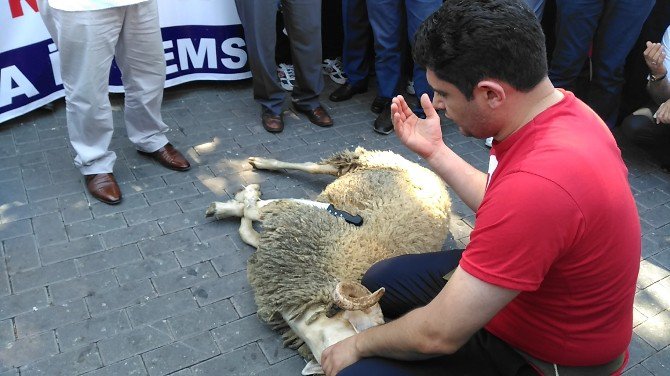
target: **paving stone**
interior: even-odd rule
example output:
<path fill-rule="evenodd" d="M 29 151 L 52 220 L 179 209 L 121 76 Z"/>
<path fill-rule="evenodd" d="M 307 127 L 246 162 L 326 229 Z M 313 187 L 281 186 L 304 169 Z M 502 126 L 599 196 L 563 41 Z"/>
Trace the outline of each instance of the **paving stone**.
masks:
<path fill-rule="evenodd" d="M 92 254 L 103 250 L 103 247 L 98 236 L 93 236 L 72 240 L 67 243 L 43 247 L 38 250 L 43 264 L 46 265 L 62 261 L 76 258 Z"/>
<path fill-rule="evenodd" d="M 280 362 L 296 355 L 297 352 L 288 348 L 283 345 L 283 338 L 278 335 L 274 334 L 269 336 L 258 341 L 258 344 L 270 364 L 274 364 Z"/>
<path fill-rule="evenodd" d="M 656 351 L 651 345 L 646 342 L 636 334 L 634 333 L 632 337 L 631 342 L 629 346 L 629 364 L 632 365 L 637 364 L 643 361 L 656 352 Z"/>
<path fill-rule="evenodd" d="M 641 215 L 642 219 L 646 222 L 657 228 L 659 228 L 669 223 L 670 223 L 670 207 L 665 205 L 661 205 L 653 208 L 647 211 Z"/>
<path fill-rule="evenodd" d="M 125 211 L 123 214 L 129 226 L 133 226 L 142 223 L 156 220 L 174 215 L 181 212 L 179 206 L 173 201 L 169 201 L 141 208 Z"/>
<path fill-rule="evenodd" d="M 217 279 L 218 276 L 211 264 L 208 262 L 204 262 L 199 264 L 194 265 L 184 268 L 177 273 L 173 273 L 152 278 L 153 283 L 157 290 L 161 295 L 195 286 L 212 279 Z"/>
<path fill-rule="evenodd" d="M 207 192 L 200 195 L 196 196 L 189 197 L 176 200 L 176 202 L 179 206 L 183 212 L 189 212 L 197 210 L 201 210 L 204 217 L 204 212 L 209 205 L 210 204 L 215 201 L 219 201 L 223 200 L 226 201 L 231 198 L 226 194 L 225 196 L 217 195 L 211 192 Z"/>
<path fill-rule="evenodd" d="M 220 220 L 216 221 L 212 221 L 193 227 L 197 237 L 203 242 L 208 242 L 213 239 L 224 235 L 239 236 L 239 230 L 240 224 L 239 220 Z"/>
<path fill-rule="evenodd" d="M 20 339 L 7 345 L 0 350 L 0 370 L 3 367 L 19 367 L 53 355 L 58 353 L 58 349 L 53 332 L 47 332 L 39 335 Z"/>
<path fill-rule="evenodd" d="M 0 239 L 4 240 L 32 234 L 33 232 L 30 219 L 27 219 L 18 221 L 6 223 L 0 225 Z"/>
<path fill-rule="evenodd" d="M 664 181 L 656 176 L 652 174 L 643 174 L 643 175 L 632 177 L 629 180 L 631 187 L 635 190 L 640 192 L 652 189 L 659 186 L 663 185 Z"/>
<path fill-rule="evenodd" d="M 14 320 L 17 335 L 21 338 L 29 337 L 43 332 L 51 330 L 63 325 L 83 320 L 89 317 L 86 305 L 83 300 L 79 300 L 61 305 L 52 305 L 43 308 L 30 311 L 16 316 Z"/>
<path fill-rule="evenodd" d="M 81 321 L 61 326 L 56 329 L 59 343 L 61 350 L 65 351 L 115 336 L 128 331 L 131 327 L 130 323 L 126 315 L 123 311 L 113 311 L 104 313 L 100 315 Z"/>
<path fill-rule="evenodd" d="M 122 214 L 119 213 L 106 216 L 99 217 L 89 220 L 75 223 L 65 226 L 70 239 L 74 239 L 86 237 L 128 227 L 128 226 Z"/>
<path fill-rule="evenodd" d="M 206 243 L 197 243 L 191 246 L 175 252 L 175 255 L 179 261 L 180 265 L 184 266 L 188 266 L 205 261 L 207 261 L 226 254 L 226 249 L 235 250 L 235 245 L 232 241 L 229 236 L 223 236 L 218 238 L 213 239 Z"/>
<path fill-rule="evenodd" d="M 656 376 L 665 375 L 669 374 L 670 368 L 670 347 L 666 347 L 666 348 L 652 355 L 642 363 L 643 366 Z"/>
<path fill-rule="evenodd" d="M 119 309 L 140 304 L 156 296 L 156 294 L 151 284 L 147 279 L 142 281 L 133 282 L 99 292 L 93 296 L 87 297 L 89 309 L 92 314 L 98 314 L 106 311 Z"/>
<path fill-rule="evenodd" d="M 660 350 L 669 345 L 670 345 L 670 336 L 667 334 L 670 333 L 670 312 L 666 310 L 653 317 L 649 317 L 646 321 L 635 328 L 634 330 L 636 334 L 645 339 L 646 342 L 653 346 L 656 350 Z"/>
<path fill-rule="evenodd" d="M 255 315 L 252 315 L 232 322 L 220 327 L 216 328 L 211 331 L 212 335 L 217 342 L 222 352 L 225 353 L 261 339 L 274 335 L 273 331 Z"/>
<path fill-rule="evenodd" d="M 221 353 L 220 352 L 208 331 L 195 336 L 181 340 L 148 352 L 142 355 L 147 369 L 151 376 L 158 375 L 164 375 L 198 363 L 211 358 Z"/>
<path fill-rule="evenodd" d="M 637 364 L 622 374 L 624 376 L 654 376 L 652 373 L 643 366 L 639 364 Z"/>
<path fill-rule="evenodd" d="M 133 326 L 135 327 L 150 323 L 177 315 L 190 310 L 196 309 L 198 306 L 192 294 L 189 290 L 184 290 L 174 293 L 160 296 L 154 299 L 149 300 L 139 305 L 127 308 L 127 311 Z"/>
<path fill-rule="evenodd" d="M 50 185 L 52 184 L 48 167 L 47 165 L 30 165 L 32 166 L 27 166 L 21 169 L 21 173 L 23 181 L 25 188 L 31 189 L 40 187 Z"/>
<path fill-rule="evenodd" d="M 35 203 L 23 204 L 0 204 L 0 207 L 4 207 L 0 212 L 0 223 L 4 224 L 23 220 L 48 213 L 58 211 L 58 201 L 54 198 Z"/>
<path fill-rule="evenodd" d="M 154 257 L 144 259 L 141 261 L 129 264 L 120 265 L 116 269 L 117 277 L 121 284 L 158 276 L 180 269 L 180 265 L 172 252 L 160 254 Z"/>
<path fill-rule="evenodd" d="M 2 262 L 1 258 L 0 261 L 0 296 L 10 295 L 11 291 L 9 280 L 9 277 L 7 269 L 6 264 Z M 2 255 L 1 251 L 0 255 Z"/>
<path fill-rule="evenodd" d="M 21 167 L 39 163 L 41 164 L 45 163 L 44 153 L 38 152 L 33 152 L 31 153 L 25 153 L 8 157 L 0 158 L 0 166 L 4 166 L 5 168 L 16 167 L 16 166 Z"/>
<path fill-rule="evenodd" d="M 640 262 L 640 269 L 638 278 L 636 286 L 639 289 L 643 289 L 669 276 L 670 276 L 670 271 L 663 267 L 655 264 L 655 263 L 644 260 Z"/>
<path fill-rule="evenodd" d="M 28 198 L 30 202 L 40 201 L 51 198 L 56 198 L 77 193 L 83 192 L 85 188 L 80 181 L 68 181 L 65 182 L 27 190 Z"/>
<path fill-rule="evenodd" d="M 100 202 L 92 198 L 88 198 L 92 202 L 91 207 L 94 217 L 104 217 L 113 214 L 122 213 L 131 209 L 142 208 L 146 208 L 148 205 L 143 195 L 134 193 L 127 193 L 121 188 L 123 195 L 123 199 L 120 204 L 110 205 Z"/>
<path fill-rule="evenodd" d="M 303 369 L 306 363 L 300 356 L 294 356 L 271 366 L 261 371 L 252 373 L 251 375 L 258 376 L 293 376 L 297 374 L 299 370 Z"/>
<path fill-rule="evenodd" d="M 0 376 L 19 376 L 19 372 L 18 368 L 14 368 L 10 370 L 5 372 L 0 371 Z"/>
<path fill-rule="evenodd" d="M 70 260 L 38 268 L 15 274 L 11 277 L 12 285 L 15 292 L 19 292 L 32 289 L 37 287 L 46 286 L 56 282 L 74 278 L 78 275 L 73 261 Z"/>
<path fill-rule="evenodd" d="M 652 257 L 652 262 L 653 262 L 667 270 L 670 270 L 670 249 L 666 249 L 656 254 Z"/>
<path fill-rule="evenodd" d="M 47 306 L 48 302 L 46 292 L 43 288 L 35 289 L 0 298 L 0 320 L 13 317 L 21 313 L 27 312 L 33 309 L 38 309 Z"/>
<path fill-rule="evenodd" d="M 247 280 L 246 271 L 241 271 L 239 272 L 233 273 L 196 286 L 192 288 L 199 305 L 203 306 L 219 300 L 225 299 L 252 289 Z"/>
<path fill-rule="evenodd" d="M 257 306 L 254 299 L 254 295 L 252 291 L 248 291 L 235 295 L 230 298 L 232 303 L 240 317 L 244 317 L 253 314 L 257 312 Z"/>
<path fill-rule="evenodd" d="M 161 202 L 171 200 L 175 200 L 181 198 L 198 195 L 199 193 L 195 187 L 192 182 L 189 182 L 180 184 L 171 185 L 164 188 L 160 188 L 146 193 L 144 194 L 146 198 L 150 205 Z"/>
<path fill-rule="evenodd" d="M 0 321 L 0 348 L 4 348 L 6 343 L 15 342 L 14 328 L 13 323 L 11 319 Z"/>
<path fill-rule="evenodd" d="M 256 344 L 251 344 L 232 352 L 220 355 L 212 359 L 196 365 L 191 368 L 194 376 L 216 375 L 237 376 L 246 376 L 251 375 L 264 369 L 269 366 L 262 353 Z"/>
<path fill-rule="evenodd" d="M 102 367 L 101 360 L 97 348 L 95 344 L 91 344 L 82 348 L 75 349 L 71 351 L 58 354 L 46 359 L 23 367 L 21 367 L 21 375 L 30 376 L 37 376 L 41 375 L 48 376 L 65 376 L 76 375 Z"/>
<path fill-rule="evenodd" d="M 184 338 L 200 332 L 206 331 L 226 324 L 239 318 L 232 304 L 227 300 L 223 300 L 203 307 L 191 310 L 183 314 L 170 317 L 167 320 L 176 338 Z"/>
<path fill-rule="evenodd" d="M 28 201 L 23 183 L 18 179 L 13 180 L 2 182 L 2 189 L 0 192 L 0 205 L 8 205 L 6 204 L 18 205 L 27 204 Z"/>
<path fill-rule="evenodd" d="M 162 218 L 157 221 L 158 223 L 165 233 L 171 233 L 185 229 L 189 229 L 195 226 L 212 221 L 212 218 L 205 218 L 205 213 L 206 207 L 201 208 L 183 213 L 179 212 L 169 217 Z"/>
<path fill-rule="evenodd" d="M 238 250 L 232 246 L 221 249 L 221 256 L 211 260 L 212 264 L 219 275 L 223 276 L 241 271 L 246 270 L 248 258 L 252 255 L 255 250 L 248 248 L 243 248 L 242 250 Z"/>
<path fill-rule="evenodd" d="M 60 211 L 64 222 L 67 225 L 77 222 L 89 220 L 93 218 L 89 203 L 84 193 L 79 193 L 58 198 Z"/>
<path fill-rule="evenodd" d="M 60 213 L 50 213 L 45 215 L 32 218 L 34 234 L 35 233 L 38 244 L 40 247 L 67 242 L 68 238 L 65 231 L 65 227 Z"/>
<path fill-rule="evenodd" d="M 636 203 L 641 205 L 646 208 L 652 208 L 661 205 L 670 201 L 670 195 L 660 190 L 656 189 L 651 189 L 651 190 L 640 192 L 634 195 Z"/>
<path fill-rule="evenodd" d="M 91 372 L 85 374 L 85 376 L 118 376 L 122 375 L 133 376 L 144 376 L 148 375 L 140 356 L 134 356 L 134 357 L 120 361 L 120 362 L 108 365 Z"/>
<path fill-rule="evenodd" d="M 121 229 L 110 231 L 102 234 L 104 241 L 108 248 L 114 248 L 144 240 L 162 235 L 163 233 L 159 227 L 155 222 L 148 222 Z"/>
<path fill-rule="evenodd" d="M 108 270 L 97 273 L 75 278 L 68 280 L 51 284 L 48 288 L 52 299 L 55 304 L 62 304 L 69 301 L 79 299 L 85 297 L 95 296 L 97 292 L 109 289 L 118 285 L 116 278 L 111 270 Z"/>
<path fill-rule="evenodd" d="M 132 331 L 120 334 L 116 336 L 104 339 L 98 342 L 99 351 L 105 365 L 106 364 L 114 363 L 119 361 L 160 347 L 172 342 L 172 340 L 169 335 L 169 331 L 166 324 L 162 322 L 137 328 Z"/>
<path fill-rule="evenodd" d="M 105 270 L 125 264 L 136 262 L 142 260 L 142 257 L 136 244 L 132 244 L 112 249 L 75 259 L 76 264 L 80 273 L 83 275 L 89 274 L 100 271 Z"/>
<path fill-rule="evenodd" d="M 181 249 L 188 248 L 200 242 L 191 229 L 186 229 L 184 230 L 167 234 L 141 241 L 138 244 L 140 250 L 145 257 L 149 257 L 156 256 L 162 253 Z"/>

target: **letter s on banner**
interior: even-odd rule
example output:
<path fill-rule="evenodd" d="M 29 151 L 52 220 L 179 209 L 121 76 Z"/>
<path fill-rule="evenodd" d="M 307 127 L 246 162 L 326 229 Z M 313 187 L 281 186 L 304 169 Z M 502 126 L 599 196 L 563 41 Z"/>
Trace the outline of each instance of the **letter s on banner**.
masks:
<path fill-rule="evenodd" d="M 221 50 L 227 55 L 233 57 L 237 57 L 237 62 L 231 58 L 222 58 L 221 63 L 226 67 L 230 69 L 239 69 L 244 67 L 247 62 L 247 55 L 246 51 L 241 48 L 246 46 L 244 39 L 237 37 L 229 38 L 223 41 L 221 45 Z"/>

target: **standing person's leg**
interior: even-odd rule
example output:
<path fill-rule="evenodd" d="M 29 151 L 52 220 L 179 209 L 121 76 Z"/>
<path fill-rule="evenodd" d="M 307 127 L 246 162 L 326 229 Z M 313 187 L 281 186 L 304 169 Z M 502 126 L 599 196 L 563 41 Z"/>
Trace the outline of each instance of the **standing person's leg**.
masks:
<path fill-rule="evenodd" d="M 556 41 L 549 71 L 549 76 L 554 86 L 574 91 L 577 83 L 577 78 L 583 67 L 588 55 L 599 20 L 603 10 L 603 0 L 556 0 Z"/>
<path fill-rule="evenodd" d="M 275 115 L 281 114 L 283 102 L 286 94 L 280 85 L 276 72 L 275 56 L 276 34 L 275 26 L 277 9 L 277 0 L 235 0 L 236 7 L 244 29 L 245 39 L 252 75 L 254 98 L 265 110 Z"/>
<path fill-rule="evenodd" d="M 416 33 L 422 22 L 442 5 L 442 0 L 405 0 L 407 17 L 407 28 L 408 38 L 410 42 L 410 46 L 413 48 Z M 426 70 L 416 64 L 413 65 L 413 75 L 415 94 L 418 100 L 424 93 L 428 94 L 432 102 L 433 91 L 426 79 Z M 419 104 L 418 108 L 422 108 Z"/>
<path fill-rule="evenodd" d="M 374 38 L 375 62 L 375 67 L 377 78 L 378 96 L 384 98 L 389 99 L 395 96 L 401 79 L 403 31 L 403 26 L 404 20 L 400 17 L 403 13 L 402 4 L 402 0 L 367 0 L 367 9 Z"/>
<path fill-rule="evenodd" d="M 538 19 L 539 20 L 541 21 L 543 17 L 546 0 L 525 0 L 525 1 L 533 11 Z"/>
<path fill-rule="evenodd" d="M 612 129 L 616 124 L 624 79 L 623 71 L 627 56 L 635 44 L 644 23 L 654 4 L 654 0 L 612 0 L 607 2 L 595 37 L 593 53 L 593 77 L 586 98 L 586 102 L 606 123 Z"/>
<path fill-rule="evenodd" d="M 168 140 L 164 133 L 168 131 L 168 127 L 162 120 L 161 109 L 165 79 L 165 73 L 166 65 L 158 16 L 158 10 L 156 0 L 127 6 L 123 28 L 116 49 L 116 60 L 122 72 L 122 78 L 125 91 L 125 121 L 130 141 L 142 152 L 154 152 L 167 144 Z"/>
<path fill-rule="evenodd" d="M 283 0 L 283 10 L 285 23 L 291 44 L 291 52 L 296 74 L 296 85 L 292 93 L 293 103 L 299 110 L 312 110 L 320 106 L 319 96 L 324 86 L 324 81 L 321 68 L 322 58 L 321 23 L 321 0 Z"/>
<path fill-rule="evenodd" d="M 68 12 L 51 8 L 45 0 L 40 5 L 41 13 L 47 27 L 60 51 L 60 69 L 66 96 L 66 113 L 69 138 L 76 153 L 74 164 L 85 175 L 112 173 L 116 154 L 108 149 L 113 134 L 113 124 L 111 108 L 108 95 L 109 74 L 116 44 L 123 23 L 122 10 L 112 9 L 84 12 Z"/>
<path fill-rule="evenodd" d="M 343 0 L 326 0 L 322 2 L 322 44 L 323 50 L 322 57 L 325 59 L 335 59 L 342 56 L 343 42 Z"/>

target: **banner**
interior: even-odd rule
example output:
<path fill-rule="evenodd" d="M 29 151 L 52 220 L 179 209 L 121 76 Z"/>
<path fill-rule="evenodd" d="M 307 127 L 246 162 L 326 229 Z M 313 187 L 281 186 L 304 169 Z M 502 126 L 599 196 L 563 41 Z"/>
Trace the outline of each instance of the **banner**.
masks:
<path fill-rule="evenodd" d="M 197 80 L 237 80 L 252 77 L 249 71 L 243 33 L 233 0 L 158 0 L 161 27 L 167 68 L 166 73 L 166 87 Z M 21 115 L 64 96 L 64 92 L 59 71 L 59 54 L 45 27 L 38 10 L 38 0 L 0 0 L 0 123 Z M 110 75 L 110 92 L 123 92 L 119 70 L 114 62 Z"/>

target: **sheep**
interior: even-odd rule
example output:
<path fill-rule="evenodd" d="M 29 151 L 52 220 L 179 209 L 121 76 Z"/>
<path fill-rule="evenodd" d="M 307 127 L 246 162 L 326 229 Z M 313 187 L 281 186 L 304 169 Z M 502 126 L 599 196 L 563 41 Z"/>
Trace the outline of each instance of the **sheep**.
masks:
<path fill-rule="evenodd" d="M 444 182 L 431 171 L 390 151 L 368 151 L 360 147 L 353 151 L 344 151 L 318 163 L 290 163 L 258 157 L 249 157 L 249 163 L 257 169 L 273 170 L 292 169 L 315 174 L 329 174 L 337 177 L 313 201 L 296 199 L 260 200 L 259 185 L 249 185 L 229 202 L 212 202 L 205 214 L 219 219 L 231 216 L 241 217 L 240 234 L 243 240 L 257 249 L 248 262 L 247 274 L 255 294 L 259 318 L 283 333 L 284 345 L 297 349 L 304 358 L 320 361 L 321 352 L 330 345 L 368 327 L 383 323 L 383 316 L 377 303 L 384 291 L 380 289 L 372 294 L 360 284 L 361 276 L 375 262 L 398 255 L 439 251 L 449 233 L 448 227 L 451 202 Z M 319 203 L 326 203 L 363 219 L 362 225 L 355 226 L 319 207 Z M 260 221 L 263 227 L 260 234 L 253 229 L 252 221 Z M 312 364 L 318 372 L 319 366 L 312 361 L 303 374 Z"/>

